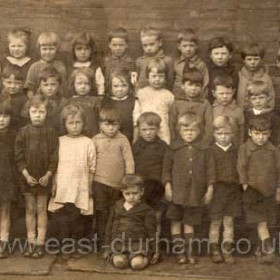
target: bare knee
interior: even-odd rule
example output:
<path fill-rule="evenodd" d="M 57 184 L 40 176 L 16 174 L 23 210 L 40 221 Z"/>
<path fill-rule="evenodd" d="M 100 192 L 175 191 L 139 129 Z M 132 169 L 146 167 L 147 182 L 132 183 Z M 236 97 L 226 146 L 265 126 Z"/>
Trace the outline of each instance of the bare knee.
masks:
<path fill-rule="evenodd" d="M 126 256 L 124 255 L 116 255 L 115 257 L 114 255 L 112 262 L 113 260 L 113 265 L 118 268 L 120 269 L 124 269 L 128 267 L 128 260 Z"/>
<path fill-rule="evenodd" d="M 147 257 L 141 256 L 137 256 L 132 259 L 130 265 L 131 263 L 131 268 L 134 270 L 141 270 L 145 268 L 148 264 L 148 260 Z"/>

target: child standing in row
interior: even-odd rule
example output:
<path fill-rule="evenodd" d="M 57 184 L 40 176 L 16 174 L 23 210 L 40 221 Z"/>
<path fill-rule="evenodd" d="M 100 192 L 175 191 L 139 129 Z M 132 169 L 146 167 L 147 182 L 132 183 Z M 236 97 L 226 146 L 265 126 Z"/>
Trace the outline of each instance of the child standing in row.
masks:
<path fill-rule="evenodd" d="M 96 148 L 96 171 L 93 184 L 93 194 L 95 201 L 95 207 L 97 230 L 99 242 L 99 248 L 101 249 L 104 244 L 105 229 L 107 220 L 108 219 L 110 207 L 121 197 L 120 187 L 122 178 L 127 174 L 134 174 L 135 170 L 133 157 L 130 145 L 128 139 L 119 131 L 120 127 L 120 117 L 117 111 L 112 108 L 103 108 L 100 112 L 99 123 L 101 132 L 92 138 Z"/>
<path fill-rule="evenodd" d="M 168 144 L 170 143 L 169 116 L 169 112 L 174 101 L 174 97 L 172 93 L 168 90 L 164 88 L 164 84 L 166 80 L 167 74 L 167 67 L 165 63 L 162 59 L 152 59 L 149 63 L 146 69 L 146 74 L 148 78 L 149 86 L 146 87 L 139 90 L 137 94 L 138 99 L 136 100 L 133 114 L 135 141 L 137 138 L 137 125 L 136 127 L 137 120 L 140 115 L 145 112 L 152 112 L 156 113 L 160 116 L 162 121 L 161 126 L 159 132 L 159 137 L 163 140 Z"/>
<path fill-rule="evenodd" d="M 198 37 L 195 33 L 193 29 L 189 28 L 190 29 L 185 29 L 181 31 L 178 35 L 177 43 L 177 47 L 179 52 L 179 56 L 174 61 L 174 73 L 175 77 L 172 91 L 175 97 L 181 97 L 180 93 L 184 94 L 181 87 L 184 73 L 190 70 L 196 69 L 202 74 L 203 78 L 202 86 L 203 96 L 206 97 L 208 93 L 209 74 L 208 69 L 205 63 L 201 59 L 198 55 Z"/>
<path fill-rule="evenodd" d="M 170 90 L 172 89 L 174 76 L 173 66 L 173 62 L 172 58 L 166 55 L 165 54 L 162 48 L 162 38 L 161 34 L 159 30 L 155 28 L 147 26 L 141 30 L 140 34 L 142 47 L 144 52 L 144 55 L 136 60 L 136 64 L 138 76 L 138 81 L 137 85 L 139 89 L 146 87 L 148 84 L 148 79 L 146 69 L 152 59 L 160 59 L 165 62 L 166 66 L 166 72 L 165 81 L 163 86 Z"/>
<path fill-rule="evenodd" d="M 51 189 L 51 179 L 57 167 L 58 155 L 58 138 L 54 129 L 45 125 L 47 113 L 47 100 L 41 95 L 34 96 L 29 104 L 29 114 L 31 123 L 23 127 L 17 135 L 15 145 L 15 159 L 18 170 L 21 174 L 21 190 L 26 202 L 26 226 L 27 230 L 28 246 L 23 256 L 37 258 L 42 257 L 44 253 L 43 248 L 45 241 L 47 226 L 47 202 Z"/>
<path fill-rule="evenodd" d="M 39 51 L 41 58 L 40 60 L 32 64 L 29 69 L 27 75 L 24 87 L 28 92 L 28 96 L 33 96 L 39 86 L 39 77 L 40 73 L 44 67 L 50 65 L 57 69 L 61 76 L 62 82 L 62 92 L 63 96 L 68 97 L 67 76 L 67 72 L 65 64 L 61 61 L 56 59 L 56 56 L 59 48 L 60 42 L 58 35 L 54 32 L 42 32 L 38 38 L 37 43 L 37 47 Z"/>
<path fill-rule="evenodd" d="M 104 76 L 98 62 L 97 53 L 97 49 L 96 44 L 92 36 L 85 32 L 75 34 L 72 40 L 72 46 L 73 64 L 69 71 L 70 76 L 75 69 L 84 68 L 90 68 L 93 72 L 91 84 L 91 88 L 90 95 L 104 96 L 105 93 L 104 88 Z M 71 96 L 75 94 L 72 90 L 74 89 L 70 88 L 70 94 Z"/>
<path fill-rule="evenodd" d="M 198 139 L 201 129 L 200 119 L 195 113 L 187 113 L 179 117 L 178 122 L 178 129 L 180 138 L 171 143 L 165 155 L 163 166 L 163 172 L 162 181 L 165 186 L 165 192 L 166 200 L 170 202 L 167 212 L 166 217 L 171 220 L 171 226 L 172 242 L 177 251 L 176 257 L 179 264 L 184 264 L 188 262 L 195 263 L 195 260 L 192 246 L 192 242 L 194 238 L 194 226 L 201 224 L 203 210 L 202 205 L 202 201 L 207 204 L 210 202 L 213 191 L 213 184 L 215 181 L 215 175 L 213 158 L 205 146 L 200 144 Z M 183 224 L 184 239 L 183 240 L 181 230 Z"/>

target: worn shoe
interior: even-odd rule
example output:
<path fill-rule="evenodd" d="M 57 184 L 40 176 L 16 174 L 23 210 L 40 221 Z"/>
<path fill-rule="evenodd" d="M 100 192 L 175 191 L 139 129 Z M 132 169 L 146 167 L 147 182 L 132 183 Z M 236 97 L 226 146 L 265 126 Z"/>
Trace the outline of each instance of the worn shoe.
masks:
<path fill-rule="evenodd" d="M 211 259 L 213 263 L 219 263 L 223 262 L 223 258 L 220 252 L 220 249 L 218 244 L 216 243 L 211 243 L 210 245 L 210 249 Z"/>
<path fill-rule="evenodd" d="M 178 264 L 187 264 L 188 262 L 187 258 L 185 254 L 178 254 L 177 256 L 176 254 L 176 259 Z"/>
<path fill-rule="evenodd" d="M 10 253 L 9 250 L 9 243 L 7 242 L 0 241 L 0 259 L 3 259 L 8 257 Z"/>
<path fill-rule="evenodd" d="M 32 255 L 32 258 L 39 259 L 37 258 L 41 258 L 43 257 L 45 253 L 44 250 L 44 246 L 42 245 L 36 245 L 34 251 Z"/>
<path fill-rule="evenodd" d="M 32 243 L 28 243 L 26 248 L 23 254 L 24 257 L 32 257 L 34 252 L 35 246 L 36 245 Z"/>
<path fill-rule="evenodd" d="M 223 245 L 223 256 L 225 263 L 230 264 L 236 263 L 235 262 L 234 257 L 232 255 L 233 250 L 232 245 L 232 243 L 226 242 Z"/>
<path fill-rule="evenodd" d="M 270 264 L 274 263 L 276 257 L 274 253 L 274 249 L 270 238 L 268 238 L 263 241 L 263 242 L 261 250 L 262 254 L 259 262 L 262 264 Z"/>

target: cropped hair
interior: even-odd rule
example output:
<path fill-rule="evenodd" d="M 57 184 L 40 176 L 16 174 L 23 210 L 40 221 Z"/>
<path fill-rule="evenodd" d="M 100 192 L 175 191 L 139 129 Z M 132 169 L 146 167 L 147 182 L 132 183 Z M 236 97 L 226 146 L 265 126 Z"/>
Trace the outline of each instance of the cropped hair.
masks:
<path fill-rule="evenodd" d="M 178 132 L 181 126 L 194 127 L 199 127 L 197 128 L 201 129 L 201 120 L 199 116 L 195 113 L 191 111 L 189 111 L 179 116 L 177 122 L 177 128 Z"/>
<path fill-rule="evenodd" d="M 136 174 L 129 174 L 125 176 L 124 176 L 121 183 L 121 190 L 125 190 L 131 187 L 138 187 L 141 191 L 144 187 L 144 183 L 142 177 Z"/>
<path fill-rule="evenodd" d="M 146 113 L 142 113 L 137 120 L 137 125 L 138 127 L 142 124 L 144 123 L 150 126 L 154 126 L 158 128 L 160 128 L 161 121 L 162 121 L 161 117 L 157 114 L 153 112 L 144 112 Z"/>
<path fill-rule="evenodd" d="M 115 78 L 119 79 L 122 83 L 124 83 L 128 84 L 129 88 L 128 96 L 129 95 L 133 95 L 133 86 L 131 83 L 131 78 L 130 73 L 127 69 L 123 68 L 119 68 L 111 72 L 109 82 L 109 94 L 112 95 L 112 82 L 113 78 Z"/>
<path fill-rule="evenodd" d="M 178 44 L 182 42 L 182 41 L 186 41 L 193 42 L 197 45 L 198 45 L 198 37 L 194 30 L 192 28 L 188 28 L 186 29 L 182 29 L 178 35 L 177 38 L 177 42 Z"/>
<path fill-rule="evenodd" d="M 231 132 L 234 134 L 236 133 L 237 129 L 237 122 L 234 118 L 227 116 L 218 116 L 214 119 L 213 123 L 213 127 L 214 131 L 224 128 L 230 128 Z"/>
<path fill-rule="evenodd" d="M 153 58 L 149 63 L 146 68 L 146 76 L 148 79 L 149 75 L 149 73 L 153 70 L 151 69 L 156 69 L 157 73 L 161 73 L 165 74 L 165 77 L 167 77 L 167 66 L 163 59 L 157 58 Z"/>
<path fill-rule="evenodd" d="M 18 38 L 22 40 L 28 48 L 28 45 L 31 32 L 27 29 L 20 28 L 16 28 L 8 32 L 7 37 L 8 41 L 12 40 L 14 38 Z"/>
<path fill-rule="evenodd" d="M 60 40 L 58 34 L 54 32 L 42 32 L 39 36 L 37 40 L 36 47 L 40 50 L 41 45 L 42 46 L 46 46 L 53 45 L 59 48 L 60 44 Z"/>
<path fill-rule="evenodd" d="M 188 81 L 192 83 L 197 84 L 203 85 L 203 76 L 200 71 L 199 71 L 195 69 L 190 69 L 190 70 L 184 73 L 183 71 L 183 76 L 182 83 L 188 82 Z"/>
<path fill-rule="evenodd" d="M 232 42 L 225 37 L 216 37 L 211 40 L 208 45 L 208 50 L 210 54 L 212 50 L 218 48 L 226 47 L 231 54 L 234 50 Z"/>
<path fill-rule="evenodd" d="M 119 113 L 117 109 L 114 108 L 104 107 L 102 108 L 101 109 L 99 115 L 99 122 L 108 122 L 110 124 L 117 124 L 115 123 L 121 124 L 121 118 Z"/>
<path fill-rule="evenodd" d="M 82 107 L 78 105 L 68 104 L 70 105 L 65 106 L 61 112 L 60 115 L 60 127 L 62 134 L 67 134 L 66 123 L 68 116 L 72 116 L 73 117 L 77 115 L 79 115 L 81 118 L 83 122 L 83 130 L 82 132 L 83 134 L 86 128 L 86 120 L 85 113 Z"/>
<path fill-rule="evenodd" d="M 56 78 L 60 85 L 62 81 L 60 73 L 59 73 L 55 67 L 51 66 L 47 66 L 43 68 L 39 74 L 39 81 L 45 81 L 49 78 Z"/>
<path fill-rule="evenodd" d="M 268 84 L 263 81 L 259 80 L 255 80 L 250 82 L 247 87 L 248 95 L 251 96 L 255 96 L 259 95 L 264 94 L 268 96 L 269 94 L 269 89 Z"/>
<path fill-rule="evenodd" d="M 141 29 L 140 34 L 141 37 L 148 36 L 154 36 L 158 39 L 156 40 L 161 40 L 162 38 L 162 36 L 160 30 L 154 27 L 150 26 L 145 26 L 145 27 Z"/>
<path fill-rule="evenodd" d="M 6 79 L 12 76 L 13 75 L 16 80 L 24 81 L 25 78 L 23 72 L 22 72 L 20 67 L 16 65 L 8 64 L 3 68 L 1 75 L 2 78 L 5 79 Z"/>
<path fill-rule="evenodd" d="M 213 89 L 216 90 L 217 86 L 223 86 L 227 88 L 233 88 L 233 81 L 232 77 L 226 74 L 222 74 L 224 75 L 219 75 L 214 78 L 213 85 Z"/>
<path fill-rule="evenodd" d="M 74 35 L 71 41 L 72 49 L 72 53 L 74 60 L 76 60 L 75 49 L 76 46 L 80 44 L 83 45 L 89 46 L 91 50 L 90 59 L 91 61 L 95 60 L 97 55 L 97 49 L 96 44 L 93 38 L 89 33 L 83 32 L 79 32 Z"/>
<path fill-rule="evenodd" d="M 3 94 L 0 98 L 0 114 L 7 115 L 11 115 L 11 105 L 10 98 L 8 96 L 4 95 Z"/>
<path fill-rule="evenodd" d="M 94 73 L 93 69 L 85 67 L 80 67 L 82 68 L 78 68 L 73 71 L 70 77 L 69 84 L 70 89 L 74 92 L 75 92 L 74 83 L 75 85 L 75 80 L 77 75 L 81 74 L 85 76 L 89 79 L 90 85 L 92 85 L 94 78 Z"/>
<path fill-rule="evenodd" d="M 247 45 L 246 43 L 241 52 L 241 56 L 243 60 L 244 59 L 248 56 L 258 56 L 262 59 L 263 59 L 265 54 L 265 50 L 263 46 L 261 44 L 257 43 L 248 43 Z"/>
<path fill-rule="evenodd" d="M 264 131 L 272 130 L 271 129 L 271 123 L 270 119 L 265 117 L 260 117 L 262 118 L 253 118 L 249 120 L 249 130 Z"/>
<path fill-rule="evenodd" d="M 129 41 L 128 34 L 126 29 L 121 27 L 120 27 L 113 29 L 109 32 L 108 37 L 108 42 L 110 43 L 113 38 L 116 38 L 123 39 L 128 43 Z"/>

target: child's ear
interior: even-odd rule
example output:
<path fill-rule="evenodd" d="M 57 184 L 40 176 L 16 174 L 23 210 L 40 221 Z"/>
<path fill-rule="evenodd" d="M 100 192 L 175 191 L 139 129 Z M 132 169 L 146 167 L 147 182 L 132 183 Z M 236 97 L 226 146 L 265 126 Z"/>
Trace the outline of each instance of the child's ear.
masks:
<path fill-rule="evenodd" d="M 212 94 L 216 99 L 216 95 L 215 90 L 212 90 Z"/>
<path fill-rule="evenodd" d="M 252 134 L 250 128 L 248 131 L 248 134 L 251 138 Z"/>
<path fill-rule="evenodd" d="M 162 39 L 158 39 L 159 45 L 161 48 L 162 46 Z"/>

